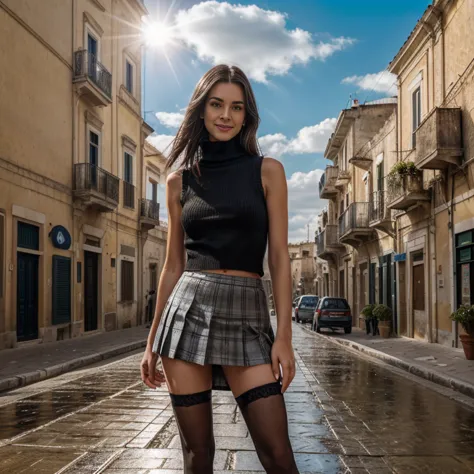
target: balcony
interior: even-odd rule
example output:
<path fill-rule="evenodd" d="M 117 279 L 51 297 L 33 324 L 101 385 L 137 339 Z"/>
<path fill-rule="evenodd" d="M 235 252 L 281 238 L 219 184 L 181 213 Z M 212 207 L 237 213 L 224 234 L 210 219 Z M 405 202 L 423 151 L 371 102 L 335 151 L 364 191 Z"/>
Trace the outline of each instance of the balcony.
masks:
<path fill-rule="evenodd" d="M 372 193 L 369 203 L 369 227 L 376 229 L 381 230 L 390 235 L 394 235 L 394 222 L 392 218 L 392 211 L 387 207 L 386 198 L 386 193 L 383 189 Z"/>
<path fill-rule="evenodd" d="M 463 155 L 462 144 L 461 108 L 435 108 L 422 122 L 416 131 L 416 155 L 415 164 L 420 169 L 430 169 L 443 170 L 447 168 L 451 165 L 459 165 L 461 156 Z"/>
<path fill-rule="evenodd" d="M 357 247 L 361 244 L 366 242 L 372 238 L 373 234 L 373 230 L 369 225 L 369 202 L 356 202 L 349 205 L 349 206 L 339 218 L 339 241 L 342 243 Z"/>
<path fill-rule="evenodd" d="M 77 90 L 82 94 L 95 106 L 106 106 L 112 103 L 112 75 L 97 59 L 94 55 L 85 50 L 81 50 L 74 53 L 74 61 L 73 82 L 76 86 Z"/>
<path fill-rule="evenodd" d="M 336 182 L 335 183 L 335 187 L 338 188 L 342 188 L 346 186 L 350 181 L 351 179 L 351 175 L 350 171 L 346 170 L 339 169 Z"/>
<path fill-rule="evenodd" d="M 135 209 L 135 187 L 130 183 L 126 181 L 123 181 L 123 206 L 130 209 Z"/>
<path fill-rule="evenodd" d="M 325 172 L 321 177 L 319 184 L 319 194 L 320 198 L 325 199 L 330 199 L 336 196 L 338 191 L 335 187 L 335 183 L 337 179 L 338 173 L 338 166 L 327 166 Z"/>
<path fill-rule="evenodd" d="M 160 225 L 159 215 L 160 213 L 160 204 L 154 201 L 147 199 L 140 199 L 140 223 L 141 227 L 145 230 L 149 230 L 155 227 Z"/>
<path fill-rule="evenodd" d="M 111 212 L 115 210 L 118 204 L 119 198 L 119 179 L 110 173 L 96 166 L 89 163 L 79 163 L 74 165 L 73 188 L 73 192 L 74 198 L 83 201 L 86 206 L 96 208 L 102 212 Z"/>
<path fill-rule="evenodd" d="M 349 163 L 357 167 L 366 171 L 370 169 L 372 165 L 372 159 L 370 158 L 365 157 L 361 156 L 356 156 L 349 159 Z"/>
<path fill-rule="evenodd" d="M 316 244 L 317 256 L 325 260 L 332 259 L 335 254 L 345 248 L 339 241 L 338 236 L 338 225 L 326 225 L 323 231 L 319 233 L 316 237 Z"/>
<path fill-rule="evenodd" d="M 423 178 L 421 174 L 417 175 L 405 175 L 394 178 L 387 182 L 387 205 L 388 209 L 405 210 L 405 211 L 411 207 L 419 205 L 430 200 L 428 191 L 423 189 Z"/>

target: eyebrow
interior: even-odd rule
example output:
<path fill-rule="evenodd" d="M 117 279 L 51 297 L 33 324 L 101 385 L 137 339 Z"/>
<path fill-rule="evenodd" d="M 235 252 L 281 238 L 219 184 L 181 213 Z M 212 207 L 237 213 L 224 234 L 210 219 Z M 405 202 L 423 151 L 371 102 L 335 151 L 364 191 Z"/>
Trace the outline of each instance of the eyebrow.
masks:
<path fill-rule="evenodd" d="M 220 102 L 224 102 L 224 100 L 220 98 L 216 97 L 212 96 L 214 97 L 210 97 L 209 100 L 213 100 L 212 99 L 216 100 Z M 242 101 L 234 101 L 231 103 L 236 104 L 244 104 L 244 102 Z"/>

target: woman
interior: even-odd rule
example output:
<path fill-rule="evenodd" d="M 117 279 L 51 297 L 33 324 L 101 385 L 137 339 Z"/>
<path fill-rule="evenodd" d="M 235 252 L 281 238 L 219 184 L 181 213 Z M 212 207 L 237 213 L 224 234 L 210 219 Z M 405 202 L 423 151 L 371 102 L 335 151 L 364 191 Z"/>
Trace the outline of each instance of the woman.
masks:
<path fill-rule="evenodd" d="M 259 119 L 255 98 L 248 79 L 239 68 L 220 65 L 209 70 L 197 85 L 171 150 L 168 167 L 179 161 L 180 168 L 167 177 L 168 230 L 167 255 L 158 286 L 158 302 L 141 367 L 142 380 L 151 388 L 167 383 L 183 449 L 185 474 L 212 474 L 215 445 L 213 435 L 211 389 L 232 390 L 255 445 L 259 458 L 267 473 L 298 473 L 288 435 L 287 418 L 283 395 L 295 375 L 295 362 L 291 339 L 291 279 L 287 243 L 288 221 L 286 180 L 283 167 L 276 159 L 259 157 L 256 135 Z M 261 277 L 267 238 L 269 262 L 277 311 L 277 334 L 273 333 Z M 158 355 L 162 361 L 163 372 L 156 369 Z"/>

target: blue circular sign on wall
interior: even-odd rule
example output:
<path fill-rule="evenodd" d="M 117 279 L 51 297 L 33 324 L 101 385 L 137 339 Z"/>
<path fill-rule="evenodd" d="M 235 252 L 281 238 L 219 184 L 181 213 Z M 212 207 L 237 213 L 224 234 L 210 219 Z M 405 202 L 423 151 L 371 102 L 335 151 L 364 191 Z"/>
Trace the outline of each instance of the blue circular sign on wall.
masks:
<path fill-rule="evenodd" d="M 53 227 L 50 234 L 54 247 L 66 250 L 70 249 L 71 243 L 71 237 L 69 233 L 65 227 L 60 225 Z"/>

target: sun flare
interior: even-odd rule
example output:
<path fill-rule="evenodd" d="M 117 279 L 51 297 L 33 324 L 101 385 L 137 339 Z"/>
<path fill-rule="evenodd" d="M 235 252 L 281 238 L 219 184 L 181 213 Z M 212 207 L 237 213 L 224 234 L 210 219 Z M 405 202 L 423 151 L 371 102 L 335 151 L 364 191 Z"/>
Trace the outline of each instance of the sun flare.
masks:
<path fill-rule="evenodd" d="M 171 28 L 163 23 L 157 22 L 152 22 L 144 25 L 143 30 L 144 39 L 148 45 L 162 47 L 172 42 L 173 36 Z"/>

